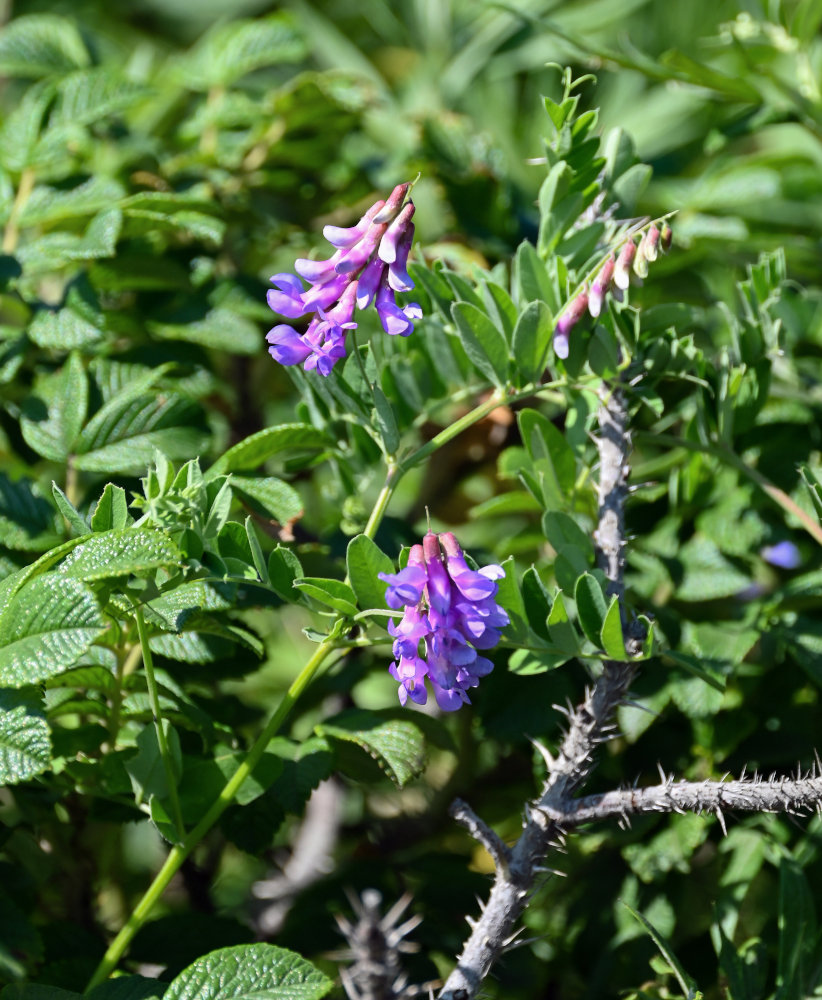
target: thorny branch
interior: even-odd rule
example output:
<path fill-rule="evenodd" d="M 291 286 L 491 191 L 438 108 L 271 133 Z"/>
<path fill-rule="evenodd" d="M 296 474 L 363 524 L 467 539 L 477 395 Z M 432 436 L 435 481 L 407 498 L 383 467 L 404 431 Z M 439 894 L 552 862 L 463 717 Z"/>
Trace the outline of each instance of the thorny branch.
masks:
<path fill-rule="evenodd" d="M 508 848 L 493 831 L 462 802 L 455 803 L 451 812 L 492 855 L 496 867 L 495 882 L 478 921 L 468 920 L 472 930 L 456 966 L 445 983 L 438 1000 L 472 1000 L 496 960 L 516 938 L 516 926 L 540 872 L 551 871 L 542 864 L 550 849 L 560 846 L 567 829 L 614 815 L 625 821 L 633 814 L 649 812 L 714 812 L 724 828 L 723 810 L 734 810 L 803 813 L 822 805 L 822 766 L 795 778 L 751 778 L 734 781 L 676 782 L 663 776 L 663 784 L 647 788 L 620 790 L 578 799 L 573 798 L 592 772 L 595 746 L 607 737 L 615 709 L 625 698 L 636 668 L 635 663 L 608 661 L 581 703 L 567 712 L 569 726 L 555 758 L 537 743 L 548 764 L 548 776 L 538 799 L 527 806 L 523 831 L 516 843 Z M 630 439 L 624 395 L 619 387 L 604 386 L 600 394 L 598 447 L 599 455 L 599 519 L 594 537 L 598 564 L 608 580 L 608 593 L 624 597 L 624 503 L 626 498 Z M 623 628 L 629 655 L 639 652 L 644 636 L 635 622 L 628 621 L 623 610 Z"/>
<path fill-rule="evenodd" d="M 605 738 L 613 713 L 626 694 L 634 672 L 633 664 L 608 661 L 593 687 L 587 690 L 583 702 L 568 712 L 568 728 L 555 759 L 543 749 L 548 765 L 548 776 L 539 798 L 526 809 L 526 821 L 520 839 L 507 850 L 507 865 L 497 865 L 495 881 L 488 900 L 478 921 L 469 920 L 472 930 L 457 964 L 439 993 L 440 1000 L 471 1000 L 493 964 L 515 936 L 515 929 L 549 849 L 563 840 L 563 827 L 549 817 L 576 792 L 592 772 L 594 748 Z M 600 470 L 599 491 L 599 518 L 595 538 L 599 564 L 608 579 L 610 592 L 623 596 L 624 503 L 627 492 L 629 438 L 625 400 L 621 389 L 604 386 L 600 396 L 598 449 Z M 498 838 L 485 835 L 484 824 L 471 814 L 469 828 L 495 858 L 500 854 Z M 459 807 L 456 814 L 462 818 L 465 808 Z"/>

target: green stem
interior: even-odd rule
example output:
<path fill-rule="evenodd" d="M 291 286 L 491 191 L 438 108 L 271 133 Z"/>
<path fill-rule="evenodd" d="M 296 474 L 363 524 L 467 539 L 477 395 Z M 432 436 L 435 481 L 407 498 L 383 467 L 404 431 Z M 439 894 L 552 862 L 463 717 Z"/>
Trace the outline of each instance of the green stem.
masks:
<path fill-rule="evenodd" d="M 8 254 L 13 253 L 17 246 L 20 232 L 19 225 L 19 218 L 33 190 L 35 183 L 35 173 L 31 167 L 27 167 L 21 172 L 20 181 L 3 235 L 1 252 Z"/>
<path fill-rule="evenodd" d="M 119 732 L 123 695 L 123 684 L 126 677 L 131 673 L 142 654 L 141 646 L 138 644 L 133 646 L 127 653 L 123 652 L 118 656 L 116 679 L 116 689 L 111 701 L 111 714 L 109 724 L 109 748 L 114 750 Z"/>
<path fill-rule="evenodd" d="M 185 831 L 177 788 L 177 778 L 175 774 L 166 732 L 162 717 L 158 688 L 154 671 L 153 656 L 151 652 L 148 635 L 142 611 L 138 605 L 134 605 L 135 616 L 151 708 L 161 756 L 163 763 L 174 822 L 178 838 L 181 842 L 185 836 Z"/>
<path fill-rule="evenodd" d="M 144 923 L 171 880 L 184 862 L 232 802 L 243 783 L 259 762 L 265 750 L 301 694 L 327 657 L 336 648 L 337 628 L 322 642 L 286 693 L 276 711 L 236 771 L 227 782 L 207 812 L 181 843 L 172 847 L 162 867 L 120 931 L 112 942 L 88 984 L 87 991 L 105 981 L 113 972 L 134 936 Z"/>
<path fill-rule="evenodd" d="M 822 545 L 822 527 L 793 500 L 788 494 L 771 482 L 760 472 L 747 464 L 735 452 L 723 445 L 693 442 L 673 435 L 638 432 L 637 438 L 701 453 L 708 453 L 736 469 L 758 486 L 777 504 L 785 511 L 791 514 L 799 520 L 803 528 L 818 542 Z"/>

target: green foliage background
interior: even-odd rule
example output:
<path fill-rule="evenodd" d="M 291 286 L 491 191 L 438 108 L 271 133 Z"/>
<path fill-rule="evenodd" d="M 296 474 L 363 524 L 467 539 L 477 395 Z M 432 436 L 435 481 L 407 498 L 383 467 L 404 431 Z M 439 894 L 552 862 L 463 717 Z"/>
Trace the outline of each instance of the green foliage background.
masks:
<path fill-rule="evenodd" d="M 382 481 L 380 448 L 371 431 L 356 366 L 314 391 L 264 353 L 268 276 L 322 245 L 322 225 L 347 224 L 394 183 L 422 175 L 413 192 L 423 252 L 414 271 L 427 307 L 427 321 L 402 345 L 376 335 L 366 363 L 395 407 L 371 429 L 425 443 L 479 401 L 496 375 L 447 330 L 451 302 L 476 338 L 471 309 L 489 310 L 474 288 L 484 275 L 507 287 L 512 259 L 524 239 L 580 274 L 606 227 L 589 209 L 587 186 L 605 168 L 622 218 L 676 212 L 674 250 L 654 267 L 630 303 L 641 308 L 637 327 L 617 328 L 647 376 L 637 396 L 630 510 L 630 600 L 657 621 L 658 641 L 678 655 L 652 658 L 641 672 L 634 695 L 650 711 L 621 709 L 621 737 L 604 748 L 594 790 L 655 779 L 657 765 L 686 779 L 717 777 L 744 768 L 785 773 L 813 763 L 822 679 L 820 545 L 762 489 L 762 476 L 814 513 L 799 467 L 821 465 L 822 6 L 814 0 L 673 4 L 648 1 L 16 4 L 0 36 L 0 759 L 13 780 L 0 794 L 0 983 L 28 979 L 79 992 L 175 837 L 168 785 L 180 781 L 182 821 L 189 829 L 229 774 L 314 647 L 303 627 L 322 628 L 315 611 L 369 606 L 366 571 L 351 594 L 303 583 L 295 598 L 293 577 L 343 579 L 349 540 L 362 531 Z M 448 972 L 491 863 L 445 813 L 458 793 L 507 839 L 543 772 L 529 736 L 552 744 L 563 717 L 554 706 L 578 698 L 588 678 L 578 661 L 498 657 L 473 706 L 443 722 L 396 709 L 387 645 L 357 650 L 313 684 L 255 779 L 208 837 L 141 932 L 128 955 L 171 978 L 211 949 L 254 940 L 251 885 L 291 843 L 311 788 L 332 772 L 342 772 L 346 799 L 334 871 L 297 898 L 277 939 L 333 975 L 344 889 L 377 886 L 389 901 L 408 889 L 424 919 L 408 969 L 418 982 Z M 486 996 L 675 996 L 678 985 L 621 900 L 654 924 L 707 996 L 807 996 L 820 987 L 820 936 L 812 913 L 822 886 L 818 820 L 728 816 L 728 836 L 712 817 L 643 818 L 626 831 L 609 824 L 570 838 L 559 865 L 568 877 L 547 879 L 527 911 L 527 938 L 486 983 Z M 481 561 L 513 559 L 509 577 L 535 564 L 553 589 L 588 566 L 586 543 L 572 544 L 564 565 L 543 514 L 556 508 L 590 530 L 590 400 L 576 392 L 575 423 L 565 418 L 567 399 L 542 401 L 547 431 L 494 412 L 404 478 L 376 540 L 392 559 L 424 530 L 425 510 Z M 578 113 L 600 108 L 554 156 L 569 164 L 571 195 L 538 206 L 551 130 L 540 95 L 561 96 L 561 74 L 551 62 L 597 73 L 581 85 Z M 161 773 L 148 686 L 128 657 L 135 645 L 131 602 L 145 601 L 174 774 Z M 595 352 L 581 334 L 573 374 L 614 375 L 614 337 Z M 761 556 L 765 546 L 792 540 L 801 556 L 796 570 L 778 570 Z M 555 470 L 556 496 L 526 488 L 545 447 Z M 35 608 L 49 610 L 53 641 L 42 646 Z M 586 177 L 601 133 L 607 166 Z M 518 306 L 532 257 L 519 251 Z M 36 676 L 22 643 L 38 642 Z M 361 344 L 378 326 L 364 317 Z"/>

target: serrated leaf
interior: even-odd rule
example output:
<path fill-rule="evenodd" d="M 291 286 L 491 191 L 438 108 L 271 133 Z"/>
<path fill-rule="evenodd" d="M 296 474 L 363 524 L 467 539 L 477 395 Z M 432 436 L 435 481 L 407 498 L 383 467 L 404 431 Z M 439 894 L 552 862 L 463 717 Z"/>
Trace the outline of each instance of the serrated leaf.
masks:
<path fill-rule="evenodd" d="M 13 19 L 0 33 L 0 73 L 7 76 L 36 77 L 65 72 L 89 65 L 90 58 L 87 48 L 74 22 L 61 16 L 49 14 L 31 14 Z"/>
<path fill-rule="evenodd" d="M 214 87 L 226 87 L 256 69 L 298 61 L 305 55 L 306 47 L 291 15 L 284 12 L 252 20 L 238 20 L 228 24 L 219 24 L 206 34 L 175 68 L 180 83 L 193 90 L 207 91 Z"/>
<path fill-rule="evenodd" d="M 18 687 L 50 677 L 75 664 L 88 649 L 100 633 L 104 624 L 92 592 L 81 582 L 55 572 L 34 578 L 19 589 L 9 601 L 0 617 L 0 685 Z"/>
<path fill-rule="evenodd" d="M 311 964 L 294 952 L 273 945 L 258 943 L 220 949 L 198 959 L 175 978 L 164 993 L 164 1000 L 321 1000 L 332 988 L 332 982 Z"/>
<path fill-rule="evenodd" d="M 604 595 L 597 579 L 591 573 L 584 573 L 576 582 L 574 595 L 580 624 L 587 638 L 599 648 L 601 633 L 607 612 L 607 607 Z"/>
<path fill-rule="evenodd" d="M 159 323 L 149 323 L 148 328 L 157 339 L 181 341 L 198 344 L 203 347 L 228 351 L 234 354 L 256 354 L 262 346 L 262 337 L 257 325 L 250 320 L 227 309 L 218 308 L 210 311 L 203 319 L 181 324 Z"/>
<path fill-rule="evenodd" d="M 372 539 L 364 534 L 359 534 L 349 542 L 346 555 L 347 573 L 358 603 L 363 610 L 374 608 L 386 608 L 385 593 L 387 584 L 378 578 L 377 573 L 393 574 L 395 570 L 392 560 L 380 549 Z"/>
<path fill-rule="evenodd" d="M 0 692 L 0 786 L 15 784 L 26 780 L 49 769 L 51 765 L 51 747 L 50 730 L 36 699 L 23 693 L 5 690 Z"/>
<path fill-rule="evenodd" d="M 134 473 L 143 471 L 152 461 L 155 451 L 161 451 L 170 459 L 183 458 L 199 452 L 207 442 L 207 431 L 202 427 L 202 411 L 194 401 L 170 390 L 158 396 L 146 393 L 133 398 L 113 399 L 92 417 L 76 441 L 75 468 L 88 471 Z"/>
<path fill-rule="evenodd" d="M 58 270 L 76 261 L 94 260 L 113 256 L 122 226 L 122 214 L 117 207 L 101 210 L 89 223 L 83 236 L 63 231 L 48 234 L 21 245 L 16 253 L 23 266 L 27 276 Z"/>
<path fill-rule="evenodd" d="M 265 461 L 271 457 L 282 452 L 292 450 L 318 450 L 329 446 L 330 440 L 325 432 L 307 424 L 286 424 L 265 429 L 250 436 L 227 450 L 211 467 L 205 474 L 207 480 L 223 473 L 257 468 Z"/>
<path fill-rule="evenodd" d="M 295 489 L 281 479 L 274 477 L 257 478 L 233 475 L 230 482 L 234 489 L 252 502 L 252 506 L 267 517 L 284 525 L 301 517 L 303 513 L 302 499 Z"/>
<path fill-rule="evenodd" d="M 354 709 L 343 713 L 316 727 L 315 732 L 320 736 L 355 743 L 369 754 L 399 787 L 403 787 L 411 778 L 421 773 L 425 763 L 425 742 L 421 730 L 411 720 L 388 717 L 384 714 Z"/>
<path fill-rule="evenodd" d="M 351 587 L 341 581 L 329 578 L 303 577 L 295 580 L 292 585 L 311 598 L 345 615 L 352 616 L 357 613 L 356 597 Z"/>
<path fill-rule="evenodd" d="M 21 432 L 26 443 L 40 455 L 52 461 L 64 463 L 71 453 L 74 443 L 80 432 L 86 416 L 88 401 L 88 382 L 79 354 L 73 352 L 60 371 L 38 381 L 35 392 L 25 400 L 21 422 Z"/>
<path fill-rule="evenodd" d="M 149 528 L 128 528 L 121 530 L 111 530 L 94 536 L 74 549 L 60 566 L 58 572 L 67 577 L 90 582 L 134 574 L 138 575 L 167 566 L 179 566 L 183 560 L 181 553 L 168 536 Z"/>
<path fill-rule="evenodd" d="M 544 371 L 551 344 L 553 333 L 553 321 L 547 306 L 540 300 L 528 304 L 517 320 L 513 335 L 513 353 L 515 362 L 524 382 L 538 381 Z"/>
<path fill-rule="evenodd" d="M 602 625 L 601 634 L 601 646 L 610 658 L 617 661 L 624 661 L 628 658 L 625 646 L 622 625 L 620 603 L 618 597 L 614 595 L 609 606 Z"/>
<path fill-rule="evenodd" d="M 63 190 L 45 186 L 36 187 L 25 205 L 20 217 L 20 226 L 31 226 L 55 222 L 87 215 L 93 215 L 99 211 L 109 209 L 120 200 L 124 193 L 122 185 L 115 181 L 102 177 L 94 177 L 68 190 Z"/>
<path fill-rule="evenodd" d="M 25 551 L 43 551 L 60 543 L 63 536 L 59 530 L 55 513 L 50 505 L 37 491 L 37 487 L 29 481 L 24 479 L 13 482 L 0 471 L 0 537 L 3 545 L 10 549 Z"/>
<path fill-rule="evenodd" d="M 121 487 L 108 482 L 105 487 L 101 496 L 98 500 L 91 518 L 91 529 L 96 532 L 125 529 L 129 522 L 128 507 L 125 490 Z"/>
<path fill-rule="evenodd" d="M 480 372 L 496 385 L 503 387 L 507 381 L 509 368 L 509 355 L 508 346 L 503 334 L 488 316 L 473 304 L 468 302 L 456 302 L 451 309 L 452 317 L 459 331 L 462 344 L 468 356 Z"/>
<path fill-rule="evenodd" d="M 29 338 L 40 347 L 57 350 L 70 350 L 96 344 L 105 337 L 105 332 L 86 320 L 69 307 L 56 310 L 43 309 L 36 313 L 27 331 Z"/>
<path fill-rule="evenodd" d="M 145 85 L 122 77 L 109 66 L 77 70 L 61 79 L 57 87 L 59 102 L 51 121 L 58 124 L 83 125 L 95 123 L 108 116 L 127 109 L 140 101 L 151 92 Z"/>

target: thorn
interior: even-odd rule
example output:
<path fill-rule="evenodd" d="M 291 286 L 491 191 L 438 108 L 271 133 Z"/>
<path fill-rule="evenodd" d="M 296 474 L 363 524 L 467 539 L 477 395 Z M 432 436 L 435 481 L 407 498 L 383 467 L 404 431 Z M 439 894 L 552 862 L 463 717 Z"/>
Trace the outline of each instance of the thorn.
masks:
<path fill-rule="evenodd" d="M 667 784 L 668 780 L 660 762 L 658 760 L 657 765 L 658 773 L 659 773 L 662 785 Z"/>
<path fill-rule="evenodd" d="M 716 816 L 722 830 L 724 836 L 727 837 L 727 830 L 723 813 L 721 809 L 718 806 L 716 809 Z"/>

